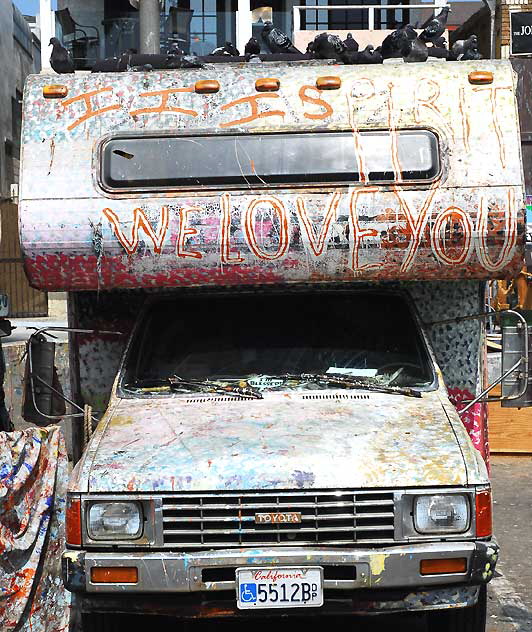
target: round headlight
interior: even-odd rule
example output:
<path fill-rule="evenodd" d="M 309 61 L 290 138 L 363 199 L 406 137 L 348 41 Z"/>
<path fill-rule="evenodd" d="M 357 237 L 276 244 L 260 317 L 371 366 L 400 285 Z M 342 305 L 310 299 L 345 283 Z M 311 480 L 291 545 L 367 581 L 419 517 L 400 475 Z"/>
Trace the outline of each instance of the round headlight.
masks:
<path fill-rule="evenodd" d="M 442 494 L 438 495 L 427 495 L 419 496 L 415 499 L 414 510 L 414 523 L 416 531 L 425 534 L 454 533 L 462 533 L 468 529 L 470 520 L 470 512 L 468 499 L 464 495 L 458 494 Z"/>
<path fill-rule="evenodd" d="M 142 530 L 142 517 L 140 504 L 135 502 L 98 502 L 90 505 L 88 513 L 88 533 L 91 539 L 101 540 L 110 539 L 136 539 L 141 536 Z"/>

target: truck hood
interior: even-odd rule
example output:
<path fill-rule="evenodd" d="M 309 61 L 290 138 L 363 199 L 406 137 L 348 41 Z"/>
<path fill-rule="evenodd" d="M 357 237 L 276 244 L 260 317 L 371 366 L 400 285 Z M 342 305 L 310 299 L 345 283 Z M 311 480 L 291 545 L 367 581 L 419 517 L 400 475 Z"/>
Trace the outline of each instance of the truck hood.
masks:
<path fill-rule="evenodd" d="M 287 393 L 266 393 L 263 400 L 241 400 L 215 396 L 168 397 L 153 399 L 121 399 L 89 446 L 87 457 L 91 459 L 88 484 L 88 492 L 205 491 L 270 489 L 357 488 L 457 485 L 467 485 L 467 471 L 457 438 L 440 400 L 438 392 L 424 393 L 421 399 L 398 395 L 361 392 L 307 391 Z"/>

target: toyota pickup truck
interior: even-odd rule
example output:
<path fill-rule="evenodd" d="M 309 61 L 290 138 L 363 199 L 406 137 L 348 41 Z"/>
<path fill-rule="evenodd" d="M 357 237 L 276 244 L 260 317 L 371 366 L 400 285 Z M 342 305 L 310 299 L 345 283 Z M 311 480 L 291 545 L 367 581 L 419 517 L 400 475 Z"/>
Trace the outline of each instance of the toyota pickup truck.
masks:
<path fill-rule="evenodd" d="M 46 75 L 30 77 L 25 90 L 19 221 L 26 269 L 33 287 L 68 292 L 73 397 L 99 421 L 72 474 L 68 498 L 64 582 L 75 595 L 87 630 L 120 623 L 122 615 L 170 615 L 182 619 L 285 615 L 425 613 L 430 629 L 485 630 L 486 584 L 493 576 L 499 549 L 492 535 L 486 405 L 481 399 L 485 372 L 483 320 L 485 280 L 510 276 L 521 268 L 524 250 L 524 198 L 514 74 L 508 61 L 343 66 L 324 62 L 231 63 L 179 70 L 61 76 L 54 85 Z"/>

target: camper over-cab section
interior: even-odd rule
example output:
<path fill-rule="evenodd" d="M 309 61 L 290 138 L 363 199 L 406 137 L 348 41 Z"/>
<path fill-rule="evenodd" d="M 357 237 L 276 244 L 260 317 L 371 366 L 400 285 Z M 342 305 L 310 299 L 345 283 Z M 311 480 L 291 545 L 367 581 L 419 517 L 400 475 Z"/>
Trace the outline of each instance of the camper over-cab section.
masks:
<path fill-rule="evenodd" d="M 223 65 L 176 71 L 61 76 L 52 89 L 49 75 L 31 77 L 26 86 L 23 137 L 24 166 L 20 196 L 21 234 L 26 270 L 33 286 L 45 290 L 77 290 L 369 280 L 485 279 L 510 276 L 521 268 L 524 236 L 523 181 L 514 76 L 510 64 L 501 60 L 477 62 L 341 66 L 320 62 Z"/>

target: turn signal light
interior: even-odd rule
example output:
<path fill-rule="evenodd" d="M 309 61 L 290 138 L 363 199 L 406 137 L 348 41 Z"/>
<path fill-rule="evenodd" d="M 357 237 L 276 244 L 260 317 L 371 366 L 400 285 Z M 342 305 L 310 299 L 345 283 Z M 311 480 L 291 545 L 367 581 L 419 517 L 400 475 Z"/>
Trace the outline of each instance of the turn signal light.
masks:
<path fill-rule="evenodd" d="M 492 513 L 491 490 L 485 490 L 476 493 L 476 533 L 477 537 L 487 537 L 492 535 Z"/>
<path fill-rule="evenodd" d="M 65 98 L 68 94 L 69 91 L 67 86 L 59 85 L 47 85 L 43 87 L 43 94 L 44 98 Z"/>
<path fill-rule="evenodd" d="M 443 559 L 431 559 L 421 560 L 420 565 L 420 575 L 433 575 L 459 573 L 465 573 L 467 569 L 467 562 L 466 558 L 457 558 Z"/>
<path fill-rule="evenodd" d="M 91 583 L 107 583 L 134 584 L 138 582 L 138 569 L 135 567 L 93 567 L 91 570 Z"/>
<path fill-rule="evenodd" d="M 218 81 L 214 80 L 202 80 L 196 82 L 194 88 L 195 92 L 201 94 L 208 94 L 217 93 L 220 89 L 220 85 Z"/>
<path fill-rule="evenodd" d="M 468 77 L 469 83 L 477 85 L 487 84 L 491 84 L 493 81 L 493 73 L 489 71 L 474 71 L 469 73 Z"/>
<path fill-rule="evenodd" d="M 280 80 L 276 78 L 262 78 L 255 81 L 255 87 L 256 91 L 261 92 L 274 92 L 279 90 L 280 86 Z"/>
<path fill-rule="evenodd" d="M 79 498 L 69 496 L 67 499 L 66 516 L 66 541 L 69 546 L 81 546 L 81 502 Z"/>
<path fill-rule="evenodd" d="M 318 78 L 316 82 L 316 86 L 318 90 L 335 90 L 340 88 L 342 83 L 340 78 L 335 76 L 324 76 Z"/>

